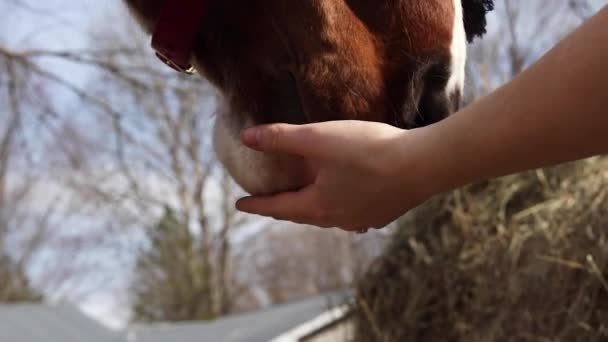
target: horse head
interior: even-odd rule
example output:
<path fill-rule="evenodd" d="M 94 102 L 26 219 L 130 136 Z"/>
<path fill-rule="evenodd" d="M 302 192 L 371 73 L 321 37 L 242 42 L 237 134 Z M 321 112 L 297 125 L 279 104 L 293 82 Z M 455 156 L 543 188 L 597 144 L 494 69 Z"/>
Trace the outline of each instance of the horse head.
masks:
<path fill-rule="evenodd" d="M 297 158 L 264 154 L 246 149 L 238 140 L 239 132 L 246 126 L 270 123 L 304 124 L 323 121 L 351 119 L 377 121 L 409 129 L 431 124 L 446 117 L 458 109 L 464 85 L 467 42 L 485 33 L 486 13 L 493 8 L 493 0 L 302 0 L 296 1 L 274 0 L 225 1 L 202 0 L 124 0 L 145 30 L 151 34 L 177 37 L 183 64 L 191 64 L 197 72 L 218 88 L 226 104 L 216 120 L 214 137 L 215 149 L 220 160 L 236 181 L 248 192 L 257 194 L 296 189 L 303 185 L 302 164 Z"/>

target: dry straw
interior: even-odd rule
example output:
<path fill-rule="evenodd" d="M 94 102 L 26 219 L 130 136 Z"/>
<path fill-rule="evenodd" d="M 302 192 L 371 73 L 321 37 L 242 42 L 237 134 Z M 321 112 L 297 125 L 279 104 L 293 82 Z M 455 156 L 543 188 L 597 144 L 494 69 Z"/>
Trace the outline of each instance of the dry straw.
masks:
<path fill-rule="evenodd" d="M 524 173 L 474 185 L 434 199 L 405 218 L 385 254 L 374 263 L 366 276 L 359 282 L 355 307 L 356 336 L 361 341 L 608 341 L 608 158 L 595 158 L 546 170 Z"/>

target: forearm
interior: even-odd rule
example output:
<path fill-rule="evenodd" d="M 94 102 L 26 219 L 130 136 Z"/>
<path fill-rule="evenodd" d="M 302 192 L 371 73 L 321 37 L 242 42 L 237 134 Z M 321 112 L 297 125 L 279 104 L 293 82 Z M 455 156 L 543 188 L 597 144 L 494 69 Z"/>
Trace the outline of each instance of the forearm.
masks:
<path fill-rule="evenodd" d="M 437 182 L 435 192 L 444 191 L 475 181 L 587 157 L 608 152 L 608 6 L 600 13 L 563 41 L 534 65 L 503 87 L 440 123 L 420 130 L 416 134 L 423 136 L 420 141 L 426 140 L 425 152 L 433 157 L 428 171 Z"/>

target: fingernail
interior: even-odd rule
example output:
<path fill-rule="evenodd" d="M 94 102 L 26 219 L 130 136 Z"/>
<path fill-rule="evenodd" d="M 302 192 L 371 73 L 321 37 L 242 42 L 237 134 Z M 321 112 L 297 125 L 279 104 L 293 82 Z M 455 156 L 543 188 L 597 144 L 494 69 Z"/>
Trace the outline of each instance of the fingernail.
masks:
<path fill-rule="evenodd" d="M 239 211 L 247 213 L 249 213 L 249 211 L 247 209 L 246 203 L 247 197 L 246 197 L 238 200 L 235 204 L 235 208 Z"/>
<path fill-rule="evenodd" d="M 257 147 L 259 144 L 259 129 L 255 128 L 250 128 L 243 130 L 241 134 L 241 139 L 244 144 L 251 147 Z"/>

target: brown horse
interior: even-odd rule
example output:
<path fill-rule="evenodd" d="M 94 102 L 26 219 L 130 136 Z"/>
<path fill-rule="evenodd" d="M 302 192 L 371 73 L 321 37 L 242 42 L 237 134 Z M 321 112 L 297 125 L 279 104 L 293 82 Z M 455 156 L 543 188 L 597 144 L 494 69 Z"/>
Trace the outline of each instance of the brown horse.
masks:
<path fill-rule="evenodd" d="M 297 124 L 346 119 L 378 121 L 404 128 L 414 128 L 440 121 L 458 108 L 464 84 L 467 41 L 485 33 L 486 12 L 493 7 L 490 0 L 218 0 L 125 0 L 132 13 L 150 34 L 161 25 L 171 30 L 171 23 L 161 23 L 163 16 L 193 21 L 190 26 L 174 21 L 175 28 L 192 27 L 182 36 L 192 40 L 186 59 L 201 74 L 219 89 L 225 100 L 225 111 L 219 114 L 215 128 L 215 147 L 218 157 L 237 182 L 248 192 L 258 194 L 295 189 L 303 185 L 302 162 L 294 158 L 263 154 L 246 149 L 239 143 L 238 134 L 243 127 L 266 123 L 290 123 Z M 176 7 L 189 1 L 193 6 Z"/>

